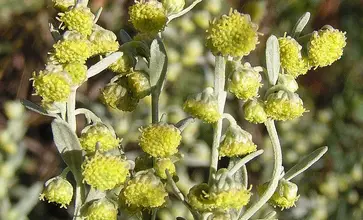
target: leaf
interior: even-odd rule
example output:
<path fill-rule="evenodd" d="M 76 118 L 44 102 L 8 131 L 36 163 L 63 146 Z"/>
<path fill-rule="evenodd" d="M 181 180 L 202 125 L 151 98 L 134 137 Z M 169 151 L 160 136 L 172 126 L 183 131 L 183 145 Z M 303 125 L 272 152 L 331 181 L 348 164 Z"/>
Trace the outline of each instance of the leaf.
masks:
<path fill-rule="evenodd" d="M 243 172 L 242 169 L 239 169 L 233 176 L 233 178 L 238 185 L 240 185 L 244 184 Z M 232 157 L 229 162 L 228 167 L 227 169 L 229 170 L 233 168 L 239 161 L 239 158 Z"/>
<path fill-rule="evenodd" d="M 115 52 L 104 58 L 92 66 L 87 70 L 87 78 L 89 78 L 95 75 L 96 75 L 104 70 L 113 63 L 117 61 L 123 54 L 122 52 Z"/>
<path fill-rule="evenodd" d="M 149 60 L 150 54 L 150 50 L 149 48 L 144 42 L 140 41 L 130 41 L 121 45 L 120 49 L 123 51 L 127 51 L 133 55 L 135 57 L 140 56 L 144 57 Z"/>
<path fill-rule="evenodd" d="M 126 43 L 130 41 L 132 41 L 132 39 L 128 33 L 123 29 L 122 28 L 119 32 L 119 36 L 121 39 L 122 43 Z"/>
<path fill-rule="evenodd" d="M 56 114 L 49 113 L 42 107 L 28 100 L 21 100 L 21 102 L 26 108 L 39 114 L 51 117 L 55 117 L 58 118 L 60 117 Z"/>
<path fill-rule="evenodd" d="M 293 29 L 292 33 L 293 37 L 299 37 L 299 36 L 303 30 L 304 28 L 307 24 L 310 18 L 310 14 L 311 13 L 307 12 L 305 13 L 300 17 L 295 26 Z"/>
<path fill-rule="evenodd" d="M 328 148 L 329 147 L 325 146 L 314 151 L 302 159 L 299 163 L 294 166 L 288 171 L 285 174 L 283 178 L 287 180 L 290 180 L 303 172 L 311 166 L 316 162 L 327 152 Z"/>
<path fill-rule="evenodd" d="M 265 50 L 266 56 L 266 63 L 268 78 L 269 82 L 271 85 L 275 85 L 277 81 L 280 69 L 280 62 L 279 45 L 278 40 L 275 35 L 271 35 L 268 39 L 266 45 L 266 52 Z"/>
<path fill-rule="evenodd" d="M 165 77 L 167 65 L 167 57 L 165 48 L 160 38 L 154 39 L 151 44 L 150 53 L 150 62 L 149 66 L 150 76 L 150 82 L 152 87 L 158 84 L 159 87 L 161 87 Z"/>
<path fill-rule="evenodd" d="M 81 170 L 82 157 L 82 153 L 80 143 L 75 133 L 71 129 L 67 123 L 59 119 L 55 119 L 51 124 L 55 144 L 58 150 L 61 154 L 63 159 L 70 169 L 76 178 L 81 178 L 80 170 Z"/>

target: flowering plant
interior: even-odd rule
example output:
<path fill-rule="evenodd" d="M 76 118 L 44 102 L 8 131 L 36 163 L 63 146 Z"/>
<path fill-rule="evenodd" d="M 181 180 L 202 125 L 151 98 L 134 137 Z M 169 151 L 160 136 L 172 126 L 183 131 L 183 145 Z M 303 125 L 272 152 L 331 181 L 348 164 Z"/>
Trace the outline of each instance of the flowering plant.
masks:
<path fill-rule="evenodd" d="M 50 53 L 44 70 L 34 73 L 33 84 L 36 94 L 42 97 L 41 106 L 25 101 L 27 107 L 41 114 L 53 117 L 52 127 L 55 144 L 68 167 L 60 175 L 48 181 L 40 198 L 66 207 L 74 200 L 73 219 L 117 219 L 118 212 L 144 219 L 150 216 L 155 219 L 159 208 L 166 207 L 172 193 L 186 206 L 195 219 L 249 219 L 267 202 L 282 209 L 293 207 L 299 198 L 297 185 L 291 182 L 293 178 L 307 169 L 327 152 L 327 147 L 318 148 L 285 173 L 282 163 L 282 153 L 278 135 L 275 126 L 275 121 L 284 121 L 299 118 L 306 110 L 301 99 L 297 93 L 298 85 L 295 79 L 300 75 L 306 74 L 309 69 L 330 65 L 341 57 L 346 43 L 345 33 L 328 26 L 307 35 L 299 37 L 311 15 L 307 12 L 300 18 L 290 36 L 285 35 L 279 38 L 273 35 L 268 38 L 266 45 L 266 67 L 254 66 L 244 60 L 259 44 L 258 25 L 251 21 L 250 16 L 231 9 L 229 13 L 211 21 L 206 32 L 205 44 L 214 56 L 214 74 L 213 87 L 205 88 L 201 93 L 190 96 L 183 105 L 184 111 L 190 115 L 176 123 L 166 122 L 160 115 L 159 99 L 167 77 L 168 54 L 163 42 L 163 32 L 170 22 L 186 14 L 202 0 L 197 0 L 185 8 L 183 0 L 148 1 L 144 0 L 137 1 L 129 8 L 130 22 L 139 33 L 132 38 L 122 29 L 119 41 L 114 33 L 96 24 L 102 10 L 94 14 L 88 9 L 88 0 L 54 0 L 54 5 L 60 10 L 58 29 L 51 25 L 51 31 L 56 41 Z M 151 95 L 151 123 L 141 127 L 138 143 L 143 152 L 134 161 L 128 159 L 121 145 L 122 139 L 117 137 L 113 128 L 88 109 L 76 107 L 77 89 L 90 78 L 108 69 L 116 74 L 102 90 L 101 101 L 111 109 L 130 112 L 136 109 L 141 99 Z M 176 161 L 184 159 L 179 150 L 183 131 L 198 119 L 213 126 L 213 138 L 208 181 L 192 186 L 187 194 L 179 189 Z M 274 154 L 272 178 L 256 187 L 249 185 L 246 164 L 265 152 L 253 142 L 253 136 L 240 126 L 232 115 L 224 112 L 227 93 L 245 102 L 242 110 L 246 120 L 254 124 L 264 124 L 270 137 Z M 77 115 L 84 115 L 89 123 L 77 137 Z M 230 158 L 229 167 L 221 168 L 219 163 L 222 156 Z M 75 179 L 75 191 L 67 178 L 70 171 Z M 261 91 L 263 77 L 267 83 L 265 95 Z M 270 219 L 277 213 L 272 211 L 264 219 Z M 228 121 L 228 127 L 223 129 L 224 118 Z M 99 61 L 89 67 L 90 59 Z M 252 199 L 252 194 L 260 194 L 257 200 Z"/>

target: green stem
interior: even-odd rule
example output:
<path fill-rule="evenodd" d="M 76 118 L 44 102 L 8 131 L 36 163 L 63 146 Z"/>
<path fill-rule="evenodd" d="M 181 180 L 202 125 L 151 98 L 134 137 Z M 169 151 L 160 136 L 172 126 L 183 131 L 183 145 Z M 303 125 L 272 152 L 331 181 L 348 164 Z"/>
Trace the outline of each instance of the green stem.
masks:
<path fill-rule="evenodd" d="M 214 88 L 214 92 L 217 98 L 218 102 L 218 109 L 221 116 L 223 114 L 226 96 L 226 92 L 224 91 L 225 83 L 225 70 L 226 64 L 223 56 L 216 56 L 215 61 L 215 71 Z M 211 162 L 209 175 L 209 179 L 208 183 L 211 184 L 214 179 L 214 175 L 217 170 L 218 166 L 219 155 L 218 148 L 219 148 L 222 131 L 222 124 L 223 118 L 221 117 L 213 126 L 214 130 L 213 141 L 211 156 Z"/>
<path fill-rule="evenodd" d="M 152 103 L 152 123 L 158 123 L 159 121 L 159 101 L 160 91 L 157 90 L 159 89 L 155 87 L 152 91 L 151 95 Z"/>
<path fill-rule="evenodd" d="M 75 112 L 76 96 L 76 92 L 77 88 L 75 87 L 76 88 L 72 88 L 67 104 L 67 122 L 72 130 L 73 131 L 75 132 L 76 130 L 76 123 Z"/>
<path fill-rule="evenodd" d="M 249 219 L 269 200 L 277 188 L 281 173 L 282 169 L 282 153 L 280 144 L 277 132 L 273 120 L 267 120 L 265 123 L 272 145 L 274 154 L 274 166 L 273 171 L 272 178 L 269 184 L 268 185 L 267 189 L 255 204 L 254 204 L 250 207 L 246 211 L 240 218 L 240 220 L 245 220 Z"/>

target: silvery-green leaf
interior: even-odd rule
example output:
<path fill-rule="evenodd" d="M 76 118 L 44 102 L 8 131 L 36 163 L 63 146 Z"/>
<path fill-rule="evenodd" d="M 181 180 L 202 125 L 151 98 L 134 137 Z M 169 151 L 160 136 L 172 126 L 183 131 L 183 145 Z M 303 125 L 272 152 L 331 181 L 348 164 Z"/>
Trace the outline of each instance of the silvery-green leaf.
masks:
<path fill-rule="evenodd" d="M 277 81 L 280 69 L 280 62 L 279 45 L 278 40 L 275 35 L 271 35 L 268 39 L 266 45 L 266 52 L 265 50 L 266 56 L 266 61 L 267 73 L 269 82 L 271 85 L 275 85 Z"/>
<path fill-rule="evenodd" d="M 148 46 L 142 41 L 137 41 L 131 40 L 133 41 L 129 41 L 121 45 L 121 47 L 122 51 L 126 51 L 132 54 L 134 57 L 139 56 L 145 57 L 148 61 L 149 60 L 150 52 L 150 50 Z"/>
<path fill-rule="evenodd" d="M 30 101 L 26 100 L 21 100 L 21 103 L 28 109 L 42 115 L 53 117 L 59 118 L 60 117 L 56 114 L 49 113 L 42 107 Z"/>
<path fill-rule="evenodd" d="M 300 17 L 295 26 L 293 29 L 292 33 L 293 37 L 299 37 L 299 36 L 303 30 L 304 28 L 307 24 L 310 18 L 310 14 L 311 13 L 307 12 L 305 13 Z"/>
<path fill-rule="evenodd" d="M 114 52 L 101 60 L 92 66 L 87 70 L 87 78 L 94 77 L 92 76 L 96 75 L 101 72 L 107 68 L 113 63 L 117 61 L 123 54 L 122 52 Z"/>
<path fill-rule="evenodd" d="M 242 169 L 239 169 L 233 176 L 234 181 L 238 184 L 243 184 L 243 186 L 245 181 L 244 179 L 244 175 Z M 228 168 L 226 169 L 230 170 L 239 162 L 239 158 L 233 157 L 231 157 L 228 166 Z"/>
<path fill-rule="evenodd" d="M 165 77 L 167 66 L 167 57 L 165 48 L 160 38 L 156 38 L 158 39 L 154 39 L 151 45 L 150 52 L 150 61 L 149 68 L 150 80 L 151 86 L 154 86 L 158 84 L 159 87 L 161 87 Z"/>
<path fill-rule="evenodd" d="M 67 123 L 59 119 L 55 119 L 51 125 L 53 133 L 54 142 L 58 150 L 61 154 L 63 159 L 70 169 L 76 178 L 81 178 L 80 169 L 81 171 L 82 155 L 81 146 L 79 141 L 75 133 L 71 129 Z"/>
<path fill-rule="evenodd" d="M 122 43 L 126 43 L 127 42 L 132 41 L 132 39 L 128 33 L 123 29 L 121 29 L 119 33 L 119 36 L 122 42 Z"/>
<path fill-rule="evenodd" d="M 305 157 L 298 163 L 294 166 L 288 171 L 285 174 L 283 178 L 287 180 L 290 180 L 298 175 L 303 172 L 311 166 L 316 162 L 327 152 L 328 148 L 327 146 L 323 147 L 322 147 L 314 151 Z"/>

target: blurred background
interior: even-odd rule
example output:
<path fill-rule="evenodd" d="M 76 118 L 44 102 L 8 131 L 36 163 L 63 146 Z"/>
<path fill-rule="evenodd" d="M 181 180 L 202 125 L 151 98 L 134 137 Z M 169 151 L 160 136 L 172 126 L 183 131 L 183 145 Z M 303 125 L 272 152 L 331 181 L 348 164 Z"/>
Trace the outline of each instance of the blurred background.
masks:
<path fill-rule="evenodd" d="M 311 12 L 311 19 L 303 34 L 316 30 L 327 24 L 346 32 L 347 44 L 342 59 L 329 67 L 311 70 L 307 74 L 298 78 L 300 87 L 298 91 L 309 111 L 296 121 L 278 123 L 278 130 L 283 148 L 285 171 L 297 163 L 301 157 L 322 146 L 329 146 L 329 152 L 310 169 L 293 180 L 299 187 L 300 198 L 295 207 L 278 213 L 279 219 L 343 220 L 347 219 L 358 220 L 363 219 L 363 19 L 363 0 L 205 0 L 190 13 L 172 22 L 163 34 L 169 57 L 168 77 L 161 103 L 161 109 L 168 121 L 175 123 L 186 116 L 180 107 L 187 96 L 211 85 L 213 81 L 211 56 L 204 46 L 204 34 L 211 19 L 229 11 L 230 7 L 251 15 L 253 21 L 259 24 L 259 32 L 264 33 L 257 48 L 246 60 L 252 64 L 264 66 L 264 44 L 269 35 L 283 36 L 285 32 L 290 33 L 298 18 L 306 11 Z M 39 104 L 39 97 L 34 96 L 30 80 L 33 72 L 43 68 L 49 51 L 54 42 L 48 28 L 48 23 L 54 21 L 57 13 L 50 0 L 0 0 L 0 219 L 6 220 L 19 219 L 48 219 L 53 220 L 70 219 L 68 210 L 43 202 L 38 202 L 38 196 L 44 181 L 59 174 L 65 166 L 54 145 L 50 126 L 51 118 L 25 110 L 17 100 L 26 99 Z M 146 97 L 133 113 L 116 112 L 106 108 L 99 102 L 99 91 L 114 75 L 107 71 L 89 80 L 79 90 L 78 105 L 92 110 L 105 121 L 113 125 L 118 135 L 124 139 L 122 143 L 129 158 L 134 158 L 139 152 L 137 144 L 138 133 L 137 128 L 150 122 L 150 98 Z M 180 180 L 179 186 L 185 193 L 194 184 L 206 180 L 211 140 L 211 129 L 209 125 L 195 122 L 185 130 L 181 150 L 185 158 L 176 164 Z M 240 101 L 231 96 L 227 100 L 226 111 L 234 115 L 240 125 L 252 134 L 254 142 L 266 152 L 261 157 L 248 165 L 250 184 L 255 185 L 269 180 L 272 170 L 272 154 L 269 140 L 263 126 L 249 124 L 243 118 Z M 124 0 L 90 0 L 90 6 L 93 12 L 103 6 L 103 12 L 98 23 L 118 34 L 120 29 L 124 29 L 132 36 L 136 34 L 128 22 L 127 8 L 134 1 Z M 181 216 L 190 219 L 188 211 L 171 198 L 172 208 L 160 210 L 157 218 L 166 220 Z M 85 123 L 82 118 L 78 118 L 78 133 L 82 130 Z M 273 209 L 266 205 L 256 218 Z M 223 158 L 220 165 L 224 166 L 229 162 Z"/>

